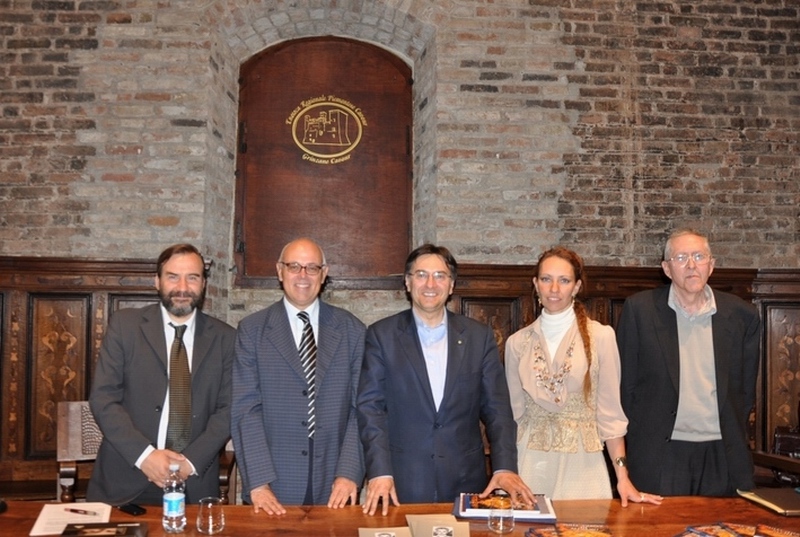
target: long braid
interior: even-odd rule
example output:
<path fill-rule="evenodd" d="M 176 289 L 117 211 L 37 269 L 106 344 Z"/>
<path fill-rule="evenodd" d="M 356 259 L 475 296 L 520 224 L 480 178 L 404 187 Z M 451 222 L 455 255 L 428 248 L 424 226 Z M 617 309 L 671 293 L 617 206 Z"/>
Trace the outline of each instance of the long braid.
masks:
<path fill-rule="evenodd" d="M 587 404 L 591 404 L 591 366 L 592 362 L 591 341 L 591 337 L 589 331 L 589 317 L 584 304 L 576 299 L 574 302 L 574 309 L 579 330 L 583 344 L 587 362 L 587 370 L 584 379 L 583 386 L 584 398 Z"/>

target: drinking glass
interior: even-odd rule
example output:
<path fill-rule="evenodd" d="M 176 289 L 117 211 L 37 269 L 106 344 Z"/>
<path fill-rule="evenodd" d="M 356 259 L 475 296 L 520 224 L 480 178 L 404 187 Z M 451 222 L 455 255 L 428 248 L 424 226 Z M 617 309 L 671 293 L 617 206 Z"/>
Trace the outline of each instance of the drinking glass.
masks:
<path fill-rule="evenodd" d="M 225 523 L 225 518 L 223 510 L 223 506 L 220 498 L 214 497 L 207 497 L 200 500 L 197 518 L 197 529 L 200 533 L 209 535 L 220 533 L 224 529 Z"/>
<path fill-rule="evenodd" d="M 506 496 L 493 497 L 494 502 L 490 510 L 488 518 L 488 526 L 491 531 L 498 534 L 503 534 L 510 533 L 514 528 L 514 517 L 511 498 Z"/>

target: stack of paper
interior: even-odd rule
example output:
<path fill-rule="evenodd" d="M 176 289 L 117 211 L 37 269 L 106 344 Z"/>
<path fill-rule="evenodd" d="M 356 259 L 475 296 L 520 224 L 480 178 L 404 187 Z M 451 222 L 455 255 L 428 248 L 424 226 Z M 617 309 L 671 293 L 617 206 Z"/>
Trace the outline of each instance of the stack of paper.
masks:
<path fill-rule="evenodd" d="M 111 512 L 111 506 L 104 503 L 94 502 L 96 503 L 61 503 L 44 505 L 29 535 L 33 536 L 60 535 L 69 523 L 96 523 L 109 521 Z"/>

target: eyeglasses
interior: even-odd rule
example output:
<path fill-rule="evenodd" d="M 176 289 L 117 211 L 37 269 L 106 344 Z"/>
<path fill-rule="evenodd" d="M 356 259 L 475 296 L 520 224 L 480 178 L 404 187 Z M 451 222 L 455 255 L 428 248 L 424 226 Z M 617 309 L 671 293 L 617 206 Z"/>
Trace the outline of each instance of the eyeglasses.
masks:
<path fill-rule="evenodd" d="M 673 261 L 678 265 L 682 267 L 688 264 L 690 257 L 696 265 L 704 265 L 709 263 L 711 259 L 711 255 L 706 253 L 698 252 L 690 254 L 679 254 L 668 259 L 668 261 Z"/>
<path fill-rule="evenodd" d="M 430 273 L 424 270 L 418 270 L 414 272 L 409 274 L 413 279 L 419 282 L 426 282 L 432 276 L 435 282 L 440 283 L 450 279 L 451 275 L 447 272 L 443 271 L 437 271 Z"/>
<path fill-rule="evenodd" d="M 326 265 L 319 265 L 315 264 L 301 265 L 300 263 L 294 262 L 287 263 L 283 262 L 278 262 L 282 265 L 292 274 L 299 274 L 301 270 L 305 269 L 307 275 L 311 276 L 318 275 Z"/>

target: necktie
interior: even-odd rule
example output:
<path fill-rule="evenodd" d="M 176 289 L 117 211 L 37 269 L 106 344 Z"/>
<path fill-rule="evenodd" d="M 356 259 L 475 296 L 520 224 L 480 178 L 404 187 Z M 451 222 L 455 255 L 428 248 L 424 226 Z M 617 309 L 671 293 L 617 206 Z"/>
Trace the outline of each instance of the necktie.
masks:
<path fill-rule="evenodd" d="M 186 325 L 172 325 L 175 330 L 175 337 L 171 346 L 169 369 L 169 414 L 167 430 L 166 447 L 180 453 L 189 443 L 191 427 L 191 376 L 188 364 L 188 357 L 183 340 L 183 335 L 186 329 Z"/>
<path fill-rule="evenodd" d="M 317 348 L 315 341 L 313 332 L 308 313 L 302 310 L 297 314 L 304 324 L 301 340 L 299 347 L 299 352 L 301 363 L 308 385 L 308 424 L 309 438 L 313 438 L 315 425 L 315 372 Z"/>

